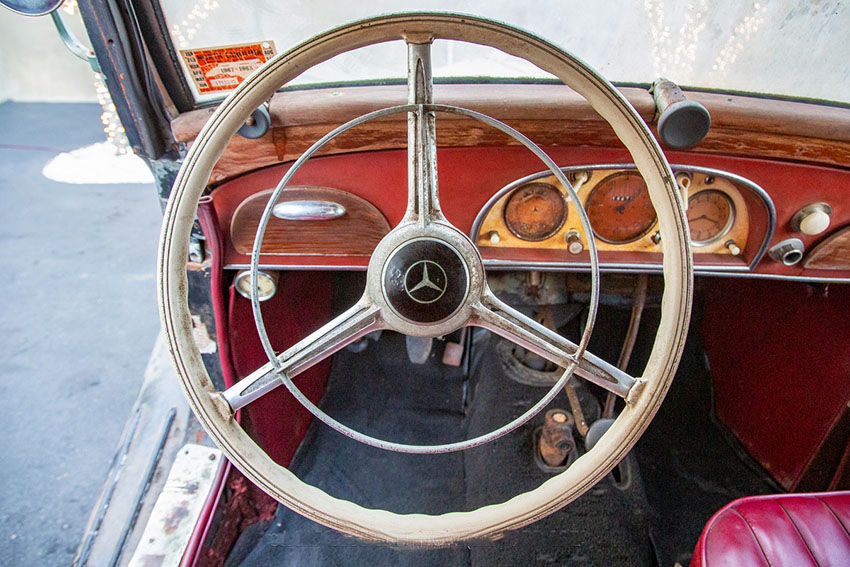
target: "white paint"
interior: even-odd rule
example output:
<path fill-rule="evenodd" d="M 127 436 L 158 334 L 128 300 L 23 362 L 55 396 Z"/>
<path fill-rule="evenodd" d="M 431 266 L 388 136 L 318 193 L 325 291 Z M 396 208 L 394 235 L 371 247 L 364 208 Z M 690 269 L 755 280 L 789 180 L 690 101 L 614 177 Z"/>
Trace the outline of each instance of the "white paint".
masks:
<path fill-rule="evenodd" d="M 127 567 L 174 566 L 179 565 L 193 531 L 198 521 L 205 502 L 212 497 L 215 478 L 224 461 L 221 452 L 216 448 L 188 443 L 179 452 L 170 471 L 164 487 L 157 500 L 139 543 Z"/>
<path fill-rule="evenodd" d="M 63 183 L 78 184 L 116 184 L 129 183 L 136 184 L 153 183 L 154 179 L 146 163 L 138 157 L 129 153 L 119 154 L 115 145 L 106 142 L 101 142 L 58 155 L 50 160 L 41 171 L 46 178 Z"/>

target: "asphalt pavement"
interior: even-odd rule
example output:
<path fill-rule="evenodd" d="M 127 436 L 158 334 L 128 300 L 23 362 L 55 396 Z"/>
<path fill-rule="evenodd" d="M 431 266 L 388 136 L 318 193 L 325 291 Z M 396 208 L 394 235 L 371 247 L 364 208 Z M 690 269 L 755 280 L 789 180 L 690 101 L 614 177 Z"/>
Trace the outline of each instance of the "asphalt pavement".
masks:
<path fill-rule="evenodd" d="M 64 184 L 46 179 L 41 172 L 45 164 L 57 154 L 105 140 L 97 104 L 29 104 L 8 102 L 0 104 L 0 287 L 0 459 L 0 566 L 70 566 L 136 395 L 159 328 L 155 289 L 155 267 L 160 211 L 154 185 L 125 184 L 105 185 Z"/>

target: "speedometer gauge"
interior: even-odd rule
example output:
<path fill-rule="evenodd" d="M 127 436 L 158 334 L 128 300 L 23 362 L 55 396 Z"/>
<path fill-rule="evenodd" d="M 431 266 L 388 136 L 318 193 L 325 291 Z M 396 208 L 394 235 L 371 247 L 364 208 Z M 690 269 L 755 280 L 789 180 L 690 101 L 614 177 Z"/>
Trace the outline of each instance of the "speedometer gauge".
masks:
<path fill-rule="evenodd" d="M 656 223 L 656 215 L 650 199 L 646 185 L 639 173 L 632 171 L 616 173 L 602 180 L 591 192 L 584 204 L 595 235 L 600 239 L 608 243 L 621 244 L 632 242 L 647 234 Z"/>
<path fill-rule="evenodd" d="M 564 196 L 553 186 L 546 183 L 536 182 L 527 184 L 517 189 L 510 197 L 505 207 L 504 214 L 505 223 L 511 233 L 521 239 L 529 241 L 539 241 L 553 236 L 563 225 L 567 217 L 567 206 Z"/>
<path fill-rule="evenodd" d="M 702 246 L 713 243 L 727 234 L 733 225 L 735 210 L 731 198 L 723 192 L 711 189 L 698 192 L 689 198 L 687 215 L 689 224 L 690 236 L 692 243 L 697 246 Z"/>

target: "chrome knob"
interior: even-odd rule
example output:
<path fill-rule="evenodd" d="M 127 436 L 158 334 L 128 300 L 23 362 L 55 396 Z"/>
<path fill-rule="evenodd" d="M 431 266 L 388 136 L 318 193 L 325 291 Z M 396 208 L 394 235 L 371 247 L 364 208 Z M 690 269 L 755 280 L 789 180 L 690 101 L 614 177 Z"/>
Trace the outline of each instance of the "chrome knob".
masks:
<path fill-rule="evenodd" d="M 796 212 L 791 221 L 791 225 L 794 231 L 809 235 L 816 235 L 825 231 L 830 225 L 832 210 L 831 206 L 826 203 L 816 203 L 805 206 Z"/>
<path fill-rule="evenodd" d="M 570 253 L 576 255 L 581 253 L 584 249 L 584 247 L 580 236 L 578 232 L 574 230 L 568 231 L 565 236 L 565 240 L 567 244 L 567 248 Z"/>
<path fill-rule="evenodd" d="M 772 247 L 768 252 L 769 256 L 775 261 L 780 262 L 787 266 L 792 266 L 796 264 L 802 259 L 805 248 L 802 242 L 796 238 L 791 238 L 780 242 Z"/>

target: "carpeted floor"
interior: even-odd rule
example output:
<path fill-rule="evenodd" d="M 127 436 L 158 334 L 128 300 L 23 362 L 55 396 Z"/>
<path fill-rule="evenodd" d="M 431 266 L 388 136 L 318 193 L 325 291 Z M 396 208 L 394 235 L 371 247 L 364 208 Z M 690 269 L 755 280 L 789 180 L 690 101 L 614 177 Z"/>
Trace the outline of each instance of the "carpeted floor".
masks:
<path fill-rule="evenodd" d="M 677 377 L 663 407 L 633 453 L 634 478 L 629 489 L 616 488 L 610 476 L 569 506 L 547 518 L 494 541 L 469 542 L 442 549 L 414 549 L 364 543 L 309 521 L 281 506 L 273 522 L 243 535 L 227 566 L 288 565 L 322 566 L 401 565 L 420 567 L 559 565 L 671 566 L 676 560 L 686 564 L 704 523 L 715 510 L 736 497 L 773 491 L 761 472 L 750 466 L 711 418 L 711 387 L 698 331 L 699 309 Z M 408 363 L 403 336 L 387 333 L 361 353 L 338 352 L 322 406 L 331 416 L 366 433 L 394 441 L 427 444 L 465 439 L 502 425 L 523 411 L 543 394 L 542 388 L 521 385 L 507 378 L 493 348 L 494 337 L 476 343 L 468 381 L 461 369 L 442 365 L 440 345 L 423 366 Z M 340 498 L 401 513 L 412 512 L 436 513 L 477 508 L 534 488 L 549 477 L 532 462 L 532 432 L 542 421 L 543 412 L 529 424 L 496 442 L 468 451 L 435 456 L 403 455 L 363 446 L 314 421 L 291 467 L 298 476 Z M 628 308 L 602 308 L 589 350 L 609 360 L 615 360 L 628 319 Z M 640 372 L 650 348 L 657 312 L 649 308 L 629 371 Z M 551 405 L 568 408 L 562 394 Z"/>
<path fill-rule="evenodd" d="M 509 533 L 497 541 L 473 542 L 437 550 L 400 549 L 382 545 L 361 543 L 307 520 L 283 508 L 241 565 L 402 565 L 447 567 L 477 565 L 654 565 L 647 520 L 648 508 L 638 481 L 625 493 L 605 481 L 565 509 L 518 532 Z M 427 443 L 454 441 L 490 430 L 519 414 L 542 395 L 543 389 L 517 384 L 506 377 L 489 344 L 473 372 L 467 388 L 461 370 L 441 365 L 439 349 L 425 365 L 411 365 L 407 360 L 403 336 L 385 332 L 380 341 L 361 353 L 342 352 L 336 355 L 329 386 L 321 406 L 330 414 L 361 431 L 396 441 Z M 542 415 L 516 432 L 482 447 L 459 453 L 431 456 L 397 454 L 360 445 L 320 424 L 314 422 L 293 464 L 293 471 L 307 482 L 368 507 L 382 507 L 397 512 L 439 513 L 454 510 L 466 510 L 503 500 L 534 487 L 549 477 L 533 463 L 531 443 L 532 429 L 542 422 Z M 557 398 L 553 404 L 566 408 L 566 398 Z M 474 392 L 465 400 L 464 391 Z"/>

